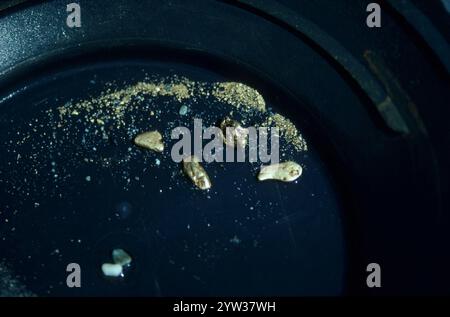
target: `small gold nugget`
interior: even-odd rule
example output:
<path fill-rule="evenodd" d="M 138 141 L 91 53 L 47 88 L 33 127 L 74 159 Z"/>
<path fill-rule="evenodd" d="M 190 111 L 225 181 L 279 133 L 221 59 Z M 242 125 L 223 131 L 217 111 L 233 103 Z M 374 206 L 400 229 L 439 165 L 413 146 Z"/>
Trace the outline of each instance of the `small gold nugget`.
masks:
<path fill-rule="evenodd" d="M 150 131 L 152 132 L 147 132 L 137 135 L 134 140 L 135 144 L 141 147 L 159 152 L 162 152 L 164 149 L 164 144 L 162 140 L 162 135 L 157 131 Z"/>
<path fill-rule="evenodd" d="M 247 142 L 247 138 L 249 133 L 248 129 L 242 127 L 239 122 L 228 117 L 226 117 L 220 124 L 220 128 L 222 132 L 222 138 L 225 144 L 231 146 L 237 146 L 245 148 Z M 228 136 L 227 140 L 227 129 L 229 134 L 230 132 L 232 136 Z"/>
<path fill-rule="evenodd" d="M 204 169 L 200 164 L 198 158 L 195 156 L 190 156 L 183 159 L 183 169 L 185 173 L 199 189 L 205 190 L 211 188 L 211 182 L 209 177 Z"/>
<path fill-rule="evenodd" d="M 262 181 L 271 179 L 275 180 L 279 180 L 285 182 L 291 182 L 297 179 L 301 176 L 302 172 L 302 167 L 298 164 L 292 161 L 288 161 L 283 163 L 270 165 L 268 166 L 263 166 L 260 171 L 258 175 L 258 180 Z"/>

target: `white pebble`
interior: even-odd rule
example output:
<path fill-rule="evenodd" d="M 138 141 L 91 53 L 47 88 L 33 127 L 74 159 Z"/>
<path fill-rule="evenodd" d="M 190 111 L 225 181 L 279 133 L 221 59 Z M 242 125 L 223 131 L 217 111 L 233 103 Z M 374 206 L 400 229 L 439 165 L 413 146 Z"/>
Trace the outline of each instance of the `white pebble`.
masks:
<path fill-rule="evenodd" d="M 122 249 L 114 249 L 112 252 L 112 256 L 114 263 L 123 266 L 130 264 L 132 260 L 131 256 L 125 251 Z"/>
<path fill-rule="evenodd" d="M 119 277 L 122 273 L 122 265 L 118 264 L 104 263 L 101 268 L 104 275 L 110 277 Z"/>
<path fill-rule="evenodd" d="M 187 106 L 184 105 L 180 107 L 179 112 L 180 115 L 186 115 L 188 111 L 188 110 Z"/>

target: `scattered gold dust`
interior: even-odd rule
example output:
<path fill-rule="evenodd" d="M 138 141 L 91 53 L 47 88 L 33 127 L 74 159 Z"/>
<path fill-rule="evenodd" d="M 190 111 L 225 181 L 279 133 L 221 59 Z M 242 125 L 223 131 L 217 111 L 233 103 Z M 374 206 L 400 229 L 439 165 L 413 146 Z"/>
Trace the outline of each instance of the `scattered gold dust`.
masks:
<path fill-rule="evenodd" d="M 281 137 L 298 151 L 307 151 L 307 143 L 293 123 L 282 115 L 271 112 L 266 112 L 266 104 L 261 94 L 254 89 L 242 83 L 232 82 L 210 83 L 194 81 L 176 76 L 158 81 L 138 82 L 122 89 L 112 89 L 110 84 L 98 97 L 72 103 L 68 103 L 58 108 L 60 119 L 57 127 L 63 127 L 67 122 L 65 118 L 75 117 L 80 120 L 99 126 L 107 139 L 107 131 L 114 126 L 118 128 L 127 126 L 126 121 L 126 116 L 133 111 L 140 108 L 147 97 L 172 97 L 175 101 L 182 102 L 191 99 L 195 102 L 197 98 L 205 98 L 212 97 L 235 108 L 237 113 L 244 116 L 249 115 L 254 111 L 258 113 L 266 113 L 269 117 L 259 126 L 274 126 L 278 128 Z M 154 109 L 148 109 L 149 117 L 156 117 L 159 112 Z M 246 132 L 240 125 L 236 127 L 236 132 Z M 241 145 L 246 146 L 246 138 L 242 138 Z M 239 141 L 240 137 L 236 135 L 234 141 Z"/>
<path fill-rule="evenodd" d="M 265 125 L 269 126 L 273 126 L 279 128 L 280 136 L 284 138 L 288 143 L 292 144 L 297 151 L 307 151 L 308 147 L 306 142 L 295 126 L 290 120 L 279 114 L 275 114 L 266 119 Z"/>
<path fill-rule="evenodd" d="M 112 90 L 108 87 L 105 92 L 98 97 L 76 103 L 69 103 L 58 108 L 59 114 L 61 119 L 67 116 L 77 116 L 84 114 L 86 121 L 103 125 L 110 120 L 119 127 L 125 125 L 124 116 L 127 110 L 132 106 L 134 100 L 143 101 L 146 96 L 154 97 L 161 96 L 167 96 L 172 97 L 180 102 L 193 96 L 193 83 L 186 79 L 182 79 L 175 82 L 166 83 L 164 82 L 155 83 L 151 82 L 139 82 L 135 84 L 119 90 Z"/>
<path fill-rule="evenodd" d="M 243 108 L 247 110 L 256 110 L 262 112 L 266 112 L 266 106 L 265 102 L 263 98 L 258 91 L 248 86 L 241 83 L 231 82 L 226 82 L 222 83 L 215 84 L 212 91 L 212 95 L 220 101 L 228 103 L 232 105 L 237 108 Z"/>

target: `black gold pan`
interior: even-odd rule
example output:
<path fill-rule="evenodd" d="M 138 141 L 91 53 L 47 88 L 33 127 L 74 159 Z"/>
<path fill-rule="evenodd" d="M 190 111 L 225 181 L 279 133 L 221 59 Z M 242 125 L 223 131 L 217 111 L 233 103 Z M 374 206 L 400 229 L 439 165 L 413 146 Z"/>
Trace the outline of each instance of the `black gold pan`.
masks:
<path fill-rule="evenodd" d="M 448 184 L 440 164 L 447 156 L 440 150 L 447 138 L 438 115 L 449 100 L 445 55 L 437 37 L 424 41 L 424 35 L 439 31 L 441 13 L 428 33 L 405 26 L 401 8 L 386 3 L 385 28 L 377 31 L 346 25 L 341 27 L 359 31 L 341 33 L 330 25 L 340 20 L 358 24 L 368 15 L 364 6 L 347 7 L 344 1 L 90 1 L 79 1 L 81 25 L 69 23 L 74 11 L 66 1 L 9 1 L 0 12 L 0 295 L 75 296 L 285 296 L 445 292 L 435 273 L 449 258 L 443 254 Z M 205 134 L 207 127 L 233 128 L 231 139 L 244 147 L 247 155 L 242 162 L 197 161 L 199 152 L 193 142 Z M 256 143 L 241 139 L 251 128 L 272 127 L 279 128 L 279 162 L 261 161 L 260 137 Z M 378 263 L 383 273 L 383 287 L 375 290 L 366 285 L 369 263 Z M 81 268 L 81 287 L 67 286 L 68 266 Z M 183 132 L 192 140 L 190 157 L 178 156 Z M 217 141 L 234 156 L 240 149 L 227 143 L 223 135 Z M 417 285 L 404 285 L 410 275 L 418 278 Z M 251 150 L 258 154 L 258 161 L 249 160 Z M 427 78 L 419 90 L 413 83 Z M 435 12 L 434 5 L 418 11 Z M 203 139 L 202 150 L 211 139 Z M 406 53 L 411 60 L 397 57 Z"/>

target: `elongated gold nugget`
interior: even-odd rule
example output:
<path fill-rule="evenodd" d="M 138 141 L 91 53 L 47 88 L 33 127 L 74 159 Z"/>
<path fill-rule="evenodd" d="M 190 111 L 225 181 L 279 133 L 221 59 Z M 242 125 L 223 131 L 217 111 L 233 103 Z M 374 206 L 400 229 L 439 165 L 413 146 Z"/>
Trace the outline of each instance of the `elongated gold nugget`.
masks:
<path fill-rule="evenodd" d="M 200 164 L 199 159 L 195 156 L 190 156 L 183 159 L 183 169 L 185 173 L 192 181 L 197 187 L 203 190 L 209 189 L 212 185 L 209 177 L 204 169 Z"/>
<path fill-rule="evenodd" d="M 297 179 L 301 176 L 302 172 L 302 167 L 298 164 L 292 161 L 288 161 L 283 163 L 275 164 L 262 167 L 258 175 L 258 180 L 262 181 L 267 180 L 277 180 L 285 182 L 291 182 Z"/>
<path fill-rule="evenodd" d="M 149 132 L 145 132 L 136 136 L 134 140 L 135 144 L 141 147 L 159 152 L 162 152 L 164 149 L 164 144 L 162 140 L 162 135 L 157 131 L 151 131 Z"/>

